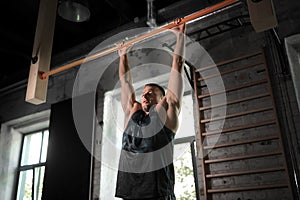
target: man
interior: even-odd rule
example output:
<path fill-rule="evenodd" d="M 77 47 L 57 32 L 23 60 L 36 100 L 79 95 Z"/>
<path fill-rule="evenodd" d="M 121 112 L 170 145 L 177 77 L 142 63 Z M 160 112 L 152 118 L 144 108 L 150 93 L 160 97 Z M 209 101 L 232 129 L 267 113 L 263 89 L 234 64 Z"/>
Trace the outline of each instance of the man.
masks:
<path fill-rule="evenodd" d="M 116 197 L 120 197 L 126 200 L 132 199 L 165 200 L 175 200 L 174 189 L 175 180 L 174 176 L 173 155 L 173 140 L 179 124 L 178 117 L 180 111 L 183 92 L 183 84 L 182 71 L 184 60 L 182 56 L 184 53 L 184 40 L 185 24 L 179 24 L 180 20 L 174 22 L 178 25 L 172 29 L 176 36 L 176 40 L 167 94 L 162 87 L 154 83 L 146 84 L 143 90 L 141 102 L 137 101 L 133 87 L 127 53 L 128 47 L 120 47 L 119 54 L 120 58 L 119 67 L 119 76 L 121 84 L 121 102 L 125 115 L 125 128 L 122 141 L 122 149 L 120 158 L 116 189 Z"/>

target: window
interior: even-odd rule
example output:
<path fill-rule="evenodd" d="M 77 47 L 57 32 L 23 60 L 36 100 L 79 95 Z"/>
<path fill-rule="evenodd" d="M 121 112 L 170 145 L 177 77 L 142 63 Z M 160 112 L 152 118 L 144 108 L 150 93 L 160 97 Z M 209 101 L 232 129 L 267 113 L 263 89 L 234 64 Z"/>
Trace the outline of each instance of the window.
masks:
<path fill-rule="evenodd" d="M 48 141 L 49 133 L 47 129 L 40 131 L 24 135 L 23 139 L 21 157 L 19 166 L 18 171 L 18 177 L 19 175 L 18 181 L 17 196 L 16 200 L 37 200 L 41 199 L 46 160 L 47 154 Z"/>
<path fill-rule="evenodd" d="M 174 154 L 175 183 L 175 191 L 176 199 L 180 200 L 184 200 L 197 199 L 197 190 L 198 190 L 196 169 L 195 160 L 195 136 L 194 122 L 193 109 L 193 100 L 190 91 L 184 93 L 182 104 L 181 112 L 179 118 L 181 122 L 178 130 L 175 137 Z"/>
<path fill-rule="evenodd" d="M 175 178 L 175 191 L 176 199 L 179 200 L 194 200 L 198 199 L 197 196 L 198 187 L 197 180 L 197 176 L 195 168 L 196 167 L 195 158 L 196 153 L 195 150 L 195 144 L 194 137 L 186 137 L 188 138 L 184 138 L 175 140 L 175 144 L 174 149 L 175 153 L 177 152 L 181 152 L 174 162 Z"/>

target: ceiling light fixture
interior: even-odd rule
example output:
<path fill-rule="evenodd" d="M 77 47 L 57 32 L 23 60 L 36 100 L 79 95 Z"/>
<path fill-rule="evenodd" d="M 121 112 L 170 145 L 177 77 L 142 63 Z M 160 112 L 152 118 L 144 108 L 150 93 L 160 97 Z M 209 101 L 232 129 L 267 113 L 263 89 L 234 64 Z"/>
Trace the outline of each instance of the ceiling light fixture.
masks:
<path fill-rule="evenodd" d="M 60 3 L 58 7 L 58 15 L 64 19 L 69 21 L 76 22 L 81 22 L 88 21 L 90 18 L 90 11 L 88 6 L 87 1 L 83 0 L 65 0 Z"/>

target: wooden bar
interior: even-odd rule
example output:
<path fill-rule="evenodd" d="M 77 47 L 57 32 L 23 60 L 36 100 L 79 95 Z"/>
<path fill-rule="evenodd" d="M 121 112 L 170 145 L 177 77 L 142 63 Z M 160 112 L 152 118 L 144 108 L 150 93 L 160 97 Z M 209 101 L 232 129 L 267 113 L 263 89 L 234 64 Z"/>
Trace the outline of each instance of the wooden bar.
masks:
<path fill-rule="evenodd" d="M 274 120 L 269 120 L 271 121 L 258 122 L 258 123 L 243 125 L 244 126 L 239 126 L 225 129 L 212 131 L 202 133 L 203 136 L 205 136 L 217 134 L 223 133 L 236 131 L 240 130 L 253 128 L 258 127 L 274 124 L 276 124 L 276 121 Z"/>
<path fill-rule="evenodd" d="M 207 123 L 207 122 L 220 120 L 232 118 L 241 116 L 246 115 L 252 114 L 260 112 L 269 111 L 267 110 L 271 110 L 273 109 L 272 105 L 271 107 L 260 108 L 258 109 L 246 111 L 238 113 L 231 114 L 225 115 L 227 116 L 222 116 L 200 120 L 200 123 Z"/>
<path fill-rule="evenodd" d="M 204 199 L 206 199 L 208 198 L 207 193 L 207 184 L 208 186 L 207 180 L 205 174 L 207 174 L 209 170 L 208 166 L 205 165 L 204 160 L 205 159 L 200 159 L 202 167 L 201 168 L 201 172 L 203 175 L 203 195 Z M 197 149 L 198 153 L 203 157 L 205 156 L 204 153 L 203 145 L 204 141 L 204 137 L 201 133 L 205 131 L 205 129 L 204 125 L 199 123 L 199 126 L 197 126 L 197 130 L 199 134 L 199 140 L 200 144 L 196 145 L 200 149 Z M 192 71 L 193 73 L 194 91 L 194 99 L 196 106 L 197 107 L 202 106 L 202 102 L 197 98 L 198 94 L 197 81 L 197 75 L 200 75 L 195 72 L 195 68 L 194 67 Z M 203 118 L 203 113 L 199 112 L 196 112 L 197 116 L 196 117 L 197 121 Z M 197 140 L 196 141 L 197 143 Z"/>
<path fill-rule="evenodd" d="M 283 153 L 280 151 L 273 151 L 275 152 L 270 152 L 254 154 L 250 155 L 238 156 L 225 158 L 221 158 L 215 159 L 205 160 L 205 164 L 217 163 L 221 162 L 225 162 L 239 160 L 255 158 L 262 157 L 266 157 L 268 156 L 279 155 Z"/>
<path fill-rule="evenodd" d="M 231 63 L 241 60 L 252 57 L 256 56 L 263 53 L 261 52 L 263 51 L 260 51 L 246 55 L 235 58 L 220 62 L 214 65 L 208 66 L 201 68 L 197 69 L 196 72 L 200 72 L 211 69 L 215 67 L 220 66 Z"/>
<path fill-rule="evenodd" d="M 245 88 L 261 84 L 266 83 L 267 83 L 267 80 L 266 79 L 262 79 L 262 80 L 257 81 L 244 84 L 230 88 L 223 90 L 209 93 L 201 95 L 198 96 L 199 99 L 204 98 L 206 97 L 215 95 L 220 94 L 225 92 L 229 92 Z"/>
<path fill-rule="evenodd" d="M 56 14 L 57 0 L 50 0 L 52 1 L 45 0 L 41 0 L 39 4 L 39 9 L 37 22 L 35 35 L 33 48 L 32 53 L 32 58 L 34 58 L 31 63 L 28 81 L 26 94 L 25 101 L 37 105 L 46 102 L 48 83 L 48 79 L 41 80 L 40 76 L 40 72 L 44 71 L 48 71 L 50 68 L 51 57 L 55 24 Z"/>
<path fill-rule="evenodd" d="M 283 171 L 286 169 L 283 167 L 276 167 L 272 168 L 268 168 L 262 169 L 250 170 L 244 171 L 230 172 L 214 174 L 207 174 L 206 177 L 209 178 L 217 178 L 221 177 L 232 176 L 245 175 L 252 174 L 265 173 L 279 171 Z"/>
<path fill-rule="evenodd" d="M 201 81 L 209 79 L 220 76 L 221 75 L 229 74 L 230 73 L 243 70 L 253 67 L 258 66 L 264 64 L 264 63 L 260 61 L 260 62 L 250 64 L 242 66 L 237 67 L 229 70 L 225 70 L 219 73 L 213 74 L 203 77 L 202 77 L 197 80 Z"/>
<path fill-rule="evenodd" d="M 269 137 L 264 137 L 251 139 L 238 141 L 234 142 L 230 142 L 226 143 L 213 145 L 209 146 L 209 145 L 202 147 L 205 149 L 213 149 L 227 147 L 240 145 L 254 143 L 265 141 L 271 140 L 275 140 L 278 139 L 278 136 L 267 136 Z"/>
<path fill-rule="evenodd" d="M 208 189 L 207 193 L 213 193 L 230 192 L 247 191 L 252 190 L 258 190 L 269 189 L 284 188 L 289 186 L 286 184 L 274 184 L 272 185 L 260 185 L 244 187 L 228 188 L 212 189 Z"/>
<path fill-rule="evenodd" d="M 264 94 L 260 94 L 247 97 L 243 98 L 230 101 L 228 101 L 224 103 L 218 104 L 202 107 L 199 108 L 200 112 L 201 111 L 209 109 L 223 106 L 232 104 L 239 103 L 246 101 L 252 100 L 265 97 L 268 96 L 270 96 L 270 93 L 262 93 Z"/>
<path fill-rule="evenodd" d="M 269 30 L 273 28 L 278 27 L 278 23 L 275 9 L 272 0 L 268 0 L 260 1 L 259 2 L 251 0 L 247 0 L 247 7 L 249 12 L 250 20 L 252 26 L 256 32 L 261 32 Z"/>

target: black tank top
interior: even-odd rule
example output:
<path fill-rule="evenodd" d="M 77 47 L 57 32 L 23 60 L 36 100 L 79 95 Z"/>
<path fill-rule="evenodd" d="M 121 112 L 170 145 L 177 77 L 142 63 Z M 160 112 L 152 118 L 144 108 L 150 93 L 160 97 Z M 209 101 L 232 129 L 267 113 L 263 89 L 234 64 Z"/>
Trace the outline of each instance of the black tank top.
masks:
<path fill-rule="evenodd" d="M 174 133 L 163 125 L 154 107 L 147 116 L 143 110 L 139 110 L 134 113 L 129 121 L 127 126 L 123 134 L 122 143 L 122 148 L 120 156 L 116 188 L 116 197 L 120 197 L 126 199 L 151 198 L 170 195 L 174 195 L 174 186 L 175 180 L 174 180 L 173 151 L 174 145 L 173 141 L 174 137 Z"/>

